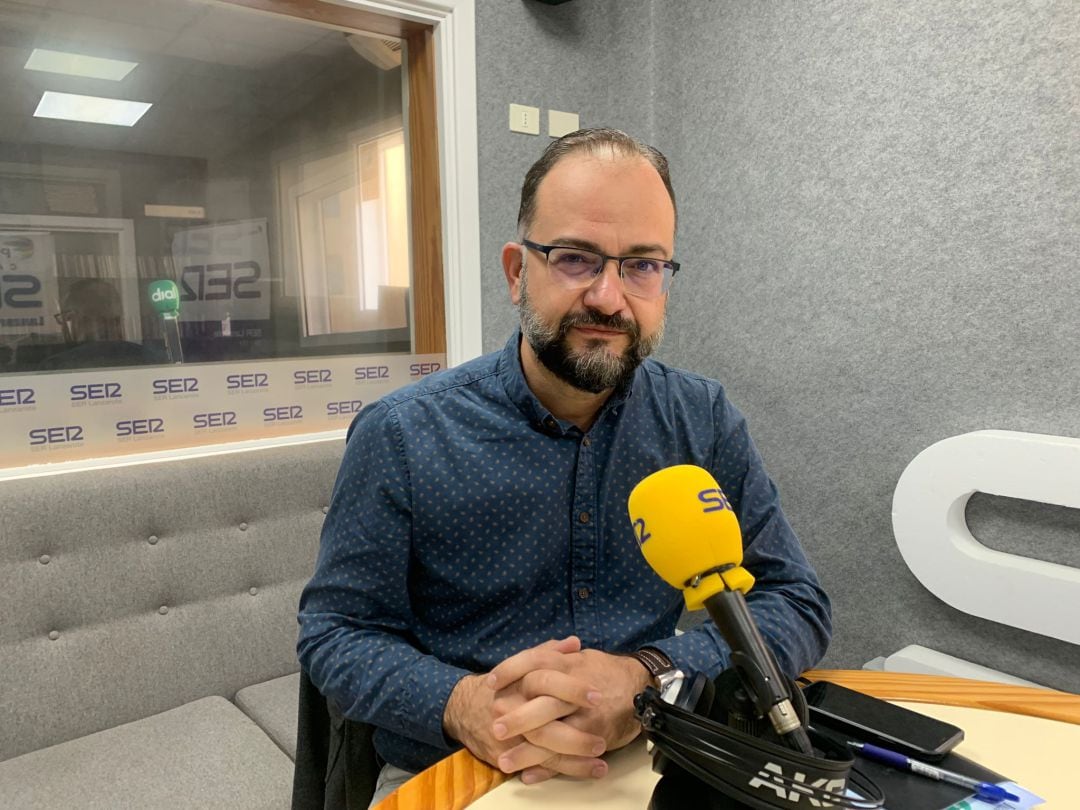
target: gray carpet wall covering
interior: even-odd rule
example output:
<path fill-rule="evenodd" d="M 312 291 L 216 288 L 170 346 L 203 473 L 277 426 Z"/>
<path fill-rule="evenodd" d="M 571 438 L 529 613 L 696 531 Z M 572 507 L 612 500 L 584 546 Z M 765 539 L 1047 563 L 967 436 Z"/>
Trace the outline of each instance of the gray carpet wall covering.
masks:
<path fill-rule="evenodd" d="M 837 632 L 825 664 L 850 668 L 914 642 L 1047 685 L 1080 691 L 1080 647 L 961 614 L 926 591 L 907 569 L 893 541 L 890 511 L 895 482 L 914 455 L 940 439 L 985 427 L 1080 437 L 1080 3 L 1007 0 L 864 0 L 579 0 L 552 8 L 529 0 L 476 0 L 484 347 L 494 350 L 516 322 L 499 265 L 498 248 L 513 236 L 521 177 L 548 140 L 508 132 L 505 109 L 515 101 L 550 109 L 579 112 L 583 126 L 615 125 L 658 145 L 670 157 L 681 211 L 677 258 L 685 264 L 672 290 L 663 360 L 718 378 L 745 413 L 794 524 L 833 598 Z M 971 530 L 992 549 L 1080 565 L 1080 521 L 1075 511 L 976 495 L 968 507 Z"/>

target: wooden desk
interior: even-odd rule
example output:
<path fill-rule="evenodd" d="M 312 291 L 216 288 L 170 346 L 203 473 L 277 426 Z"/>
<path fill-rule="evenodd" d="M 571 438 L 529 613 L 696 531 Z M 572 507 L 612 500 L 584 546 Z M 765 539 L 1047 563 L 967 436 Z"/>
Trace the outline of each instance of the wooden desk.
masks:
<path fill-rule="evenodd" d="M 829 680 L 883 699 L 904 703 L 938 704 L 942 709 L 923 708 L 925 712 L 964 727 L 980 720 L 979 713 L 957 714 L 955 707 L 1002 712 L 1080 725 L 1080 695 L 1040 689 L 945 677 L 858 670 L 815 670 L 805 674 L 808 680 Z M 377 810 L 460 810 L 510 778 L 462 750 L 420 773 L 379 804 Z M 980 750 L 970 750 L 966 741 L 960 752 L 1011 777 L 1048 800 L 1046 810 L 1065 809 L 1069 805 L 1055 803 L 1042 785 L 1024 783 L 1022 775 L 1006 764 L 987 761 Z M 641 771 L 643 747 L 633 745 L 609 756 L 611 771 L 605 779 L 595 783 L 598 787 L 621 772 Z M 1032 721 L 1025 735 L 1043 735 L 1049 729 L 1080 740 L 1080 728 L 1055 728 L 1055 724 L 1040 725 Z M 587 784 L 564 780 L 565 789 L 586 789 Z M 545 785 L 529 787 L 518 785 L 523 790 L 542 790 Z"/>

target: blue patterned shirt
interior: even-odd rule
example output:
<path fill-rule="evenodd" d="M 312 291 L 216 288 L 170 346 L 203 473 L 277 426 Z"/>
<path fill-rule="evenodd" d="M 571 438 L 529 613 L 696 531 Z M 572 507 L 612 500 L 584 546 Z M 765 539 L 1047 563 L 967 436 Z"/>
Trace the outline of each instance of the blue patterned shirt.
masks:
<path fill-rule="evenodd" d="M 746 422 L 717 382 L 646 359 L 629 386 L 611 395 L 586 433 L 548 413 L 527 386 L 519 358 L 519 332 L 501 350 L 407 386 L 366 407 L 353 422 L 324 528 L 316 570 L 301 599 L 299 657 L 314 684 L 351 719 L 374 724 L 376 749 L 387 762 L 413 772 L 425 768 L 459 746 L 444 736 L 442 720 L 447 699 L 458 680 L 468 673 L 487 671 L 508 656 L 552 638 L 577 634 L 585 647 L 623 653 L 649 644 L 662 650 L 687 673 L 702 671 L 714 677 L 727 665 L 729 649 L 711 621 L 674 637 L 684 599 L 652 571 L 638 549 L 627 513 L 628 493 L 646 475 L 673 464 L 692 463 L 711 470 L 730 500 L 744 533 L 745 565 L 757 580 L 747 599 L 759 627 L 785 672 L 794 675 L 818 662 L 832 633 L 829 602 L 780 508 L 778 495 L 748 434 Z"/>

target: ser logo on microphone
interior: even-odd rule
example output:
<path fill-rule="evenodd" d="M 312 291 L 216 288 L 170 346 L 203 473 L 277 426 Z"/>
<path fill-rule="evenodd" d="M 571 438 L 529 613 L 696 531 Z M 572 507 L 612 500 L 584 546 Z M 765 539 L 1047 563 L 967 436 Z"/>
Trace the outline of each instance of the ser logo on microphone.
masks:
<path fill-rule="evenodd" d="M 725 510 L 734 511 L 726 496 L 720 488 L 709 488 L 700 491 L 697 496 L 699 501 L 706 505 L 702 511 L 706 514 Z"/>
<path fill-rule="evenodd" d="M 637 542 L 640 546 L 650 539 L 652 535 L 647 532 L 645 522 L 643 518 L 637 518 L 633 523 L 633 528 Z"/>

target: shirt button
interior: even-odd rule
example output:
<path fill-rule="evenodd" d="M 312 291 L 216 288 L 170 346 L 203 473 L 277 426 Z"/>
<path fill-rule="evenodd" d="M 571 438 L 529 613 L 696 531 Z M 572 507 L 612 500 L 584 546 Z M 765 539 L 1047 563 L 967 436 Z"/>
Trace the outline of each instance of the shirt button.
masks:
<path fill-rule="evenodd" d="M 590 515 L 588 511 L 584 511 L 579 514 L 579 521 L 584 524 L 590 523 Z"/>
<path fill-rule="evenodd" d="M 586 587 L 582 587 L 577 590 L 577 595 L 580 599 L 584 600 L 589 597 L 590 593 L 589 589 Z"/>
<path fill-rule="evenodd" d="M 545 418 L 543 422 L 544 426 L 551 430 L 557 429 L 557 424 L 554 418 L 550 417 Z"/>
<path fill-rule="evenodd" d="M 591 441 L 589 437 L 587 436 L 585 437 L 584 437 L 582 441 L 582 445 L 585 447 L 589 447 L 591 445 Z"/>

